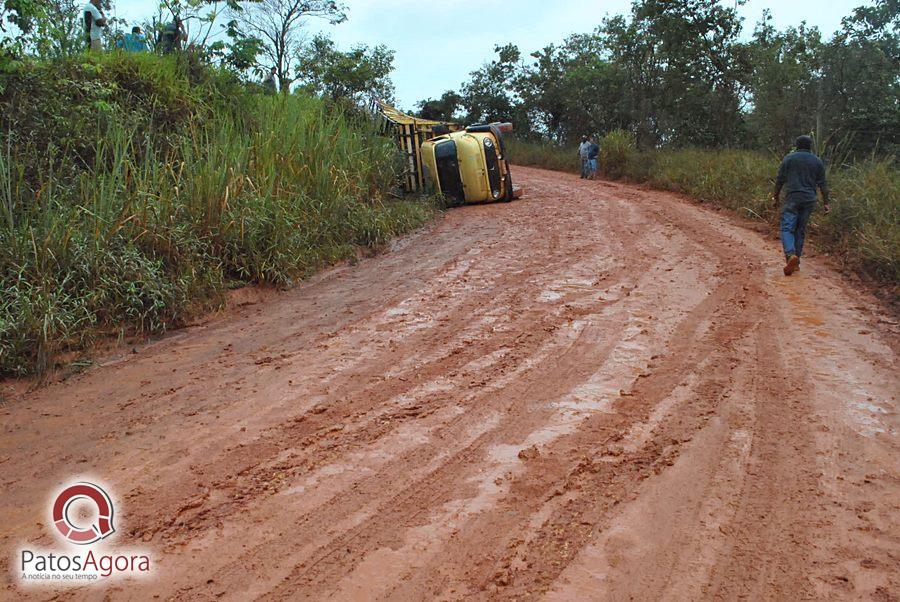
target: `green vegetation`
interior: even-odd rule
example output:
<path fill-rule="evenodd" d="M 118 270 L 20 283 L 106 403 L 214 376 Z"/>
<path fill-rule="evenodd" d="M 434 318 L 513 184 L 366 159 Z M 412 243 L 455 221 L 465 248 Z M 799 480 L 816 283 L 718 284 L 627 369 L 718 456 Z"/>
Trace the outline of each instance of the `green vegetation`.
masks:
<path fill-rule="evenodd" d="M 777 223 L 778 212 L 772 200 L 774 176 L 780 159 L 779 155 L 743 150 L 680 149 L 639 151 L 628 133 L 615 131 L 601 139 L 600 169 L 605 177 L 643 183 L 656 188 L 687 194 L 701 201 L 733 210 L 747 217 Z M 845 166 L 830 169 L 829 179 L 834 200 L 830 214 L 815 213 L 811 228 L 815 243 L 851 268 L 860 270 L 889 285 L 896 286 L 900 279 L 900 166 L 893 157 L 870 157 Z M 513 163 L 578 173 L 580 165 L 575 146 L 559 146 L 516 140 L 508 144 Z"/>
<path fill-rule="evenodd" d="M 580 168 L 575 148 L 583 134 L 602 135 L 600 162 L 604 177 L 628 180 L 686 194 L 774 224 L 778 215 L 771 198 L 777 164 L 799 134 L 812 134 L 829 169 L 835 207 L 830 215 L 814 214 L 812 230 L 816 242 L 848 265 L 895 287 L 900 280 L 900 166 L 895 158 L 900 147 L 900 13 L 897 0 L 874 0 L 852 11 L 830 37 L 804 24 L 779 30 L 765 11 L 748 37 L 735 4 L 716 0 L 634 0 L 628 14 L 608 16 L 590 33 L 576 34 L 524 57 L 515 44 L 496 45 L 494 58 L 475 71 L 459 89 L 419 103 L 421 115 L 467 122 L 513 121 L 518 139 L 509 143 L 514 163 L 575 172 Z"/>
<path fill-rule="evenodd" d="M 356 253 L 359 246 L 373 247 L 430 219 L 435 206 L 420 200 L 393 200 L 388 193 L 395 183 L 397 159 L 391 143 L 375 134 L 367 120 L 305 95 L 263 96 L 228 71 L 204 65 L 187 54 L 174 57 L 110 54 L 77 56 L 46 62 L 26 60 L 7 63 L 0 80 L 0 373 L 23 374 L 48 370 L 60 352 L 84 349 L 98 334 L 159 332 L 222 303 L 225 289 L 254 281 L 284 286 L 318 268 Z"/>
<path fill-rule="evenodd" d="M 510 160 L 517 165 L 530 166 L 573 173 L 580 173 L 580 161 L 578 157 L 576 146 L 562 146 L 530 141 L 516 136 L 512 136 L 504 140 Z"/>
<path fill-rule="evenodd" d="M 520 137 L 560 144 L 575 144 L 586 134 L 601 135 L 621 128 L 632 135 L 640 148 L 746 148 L 784 155 L 799 134 L 814 134 L 828 159 L 837 150 L 859 156 L 896 154 L 900 146 L 900 10 L 897 0 L 874 0 L 852 11 L 831 36 L 804 25 L 777 30 L 767 11 L 749 33 L 735 3 L 718 0 L 634 0 L 628 14 L 608 16 L 591 33 L 579 33 L 525 56 L 515 44 L 497 44 L 494 58 L 478 69 L 457 90 L 418 103 L 422 115 L 466 122 L 513 121 Z"/>

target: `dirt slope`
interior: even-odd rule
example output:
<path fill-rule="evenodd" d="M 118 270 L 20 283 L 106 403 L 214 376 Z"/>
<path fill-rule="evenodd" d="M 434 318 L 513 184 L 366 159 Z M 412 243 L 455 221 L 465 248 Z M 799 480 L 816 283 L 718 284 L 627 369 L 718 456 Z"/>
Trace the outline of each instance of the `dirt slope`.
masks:
<path fill-rule="evenodd" d="M 900 379 L 891 337 L 865 297 L 850 290 L 817 259 L 809 259 L 798 276 L 784 279 L 776 242 L 670 195 L 520 167 L 514 176 L 529 192 L 519 203 L 453 209 L 435 228 L 406 239 L 385 255 L 327 273 L 275 299 L 238 307 L 229 316 L 183 331 L 77 377 L 5 403 L 0 448 L 2 566 L 6 593 L 52 598 L 53 590 L 19 589 L 13 582 L 12 554 L 23 544 L 50 547 L 57 541 L 45 524 L 47 501 L 59 486 L 83 475 L 109 484 L 118 508 L 117 546 L 150 548 L 156 557 L 156 578 L 111 586 L 113 599 L 490 599 L 606 600 L 803 599 L 897 600 L 900 593 L 900 419 L 896 410 Z M 69 590 L 61 598 L 97 598 L 97 590 Z"/>

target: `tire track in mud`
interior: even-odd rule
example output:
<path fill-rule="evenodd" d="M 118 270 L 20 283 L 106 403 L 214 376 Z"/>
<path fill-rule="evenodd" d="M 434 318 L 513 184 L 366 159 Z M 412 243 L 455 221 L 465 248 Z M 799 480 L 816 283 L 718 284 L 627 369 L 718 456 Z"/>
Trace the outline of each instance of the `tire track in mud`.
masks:
<path fill-rule="evenodd" d="M 373 441 L 392 429 L 397 428 L 404 419 L 414 419 L 433 411 L 428 405 L 440 405 L 440 398 L 418 403 L 414 394 L 412 402 L 397 407 L 392 401 L 406 396 L 444 374 L 455 374 L 481 357 L 482 350 L 475 343 L 484 336 L 483 329 L 489 326 L 492 346 L 511 350 L 512 355 L 527 356 L 530 349 L 541 343 L 540 337 L 521 336 L 533 330 L 540 335 L 552 332 L 565 317 L 562 312 L 531 310 L 485 324 L 477 320 L 461 327 L 446 316 L 465 311 L 458 307 L 463 304 L 508 307 L 519 305 L 520 290 L 500 288 L 500 294 L 481 297 L 467 292 L 466 284 L 454 286 L 453 277 L 443 273 L 420 298 L 426 304 L 433 303 L 434 294 L 448 290 L 451 304 L 446 304 L 429 320 L 437 326 L 418 336 L 411 336 L 391 353 L 405 359 L 398 365 L 389 357 L 367 357 L 369 366 L 353 375 L 341 387 L 328 391 L 328 398 L 341 400 L 339 404 L 313 406 L 293 418 L 285 425 L 272 429 L 248 447 L 243 445 L 234 449 L 219 462 L 219 473 L 234 472 L 244 480 L 251 482 L 248 490 L 236 493 L 243 500 L 265 492 L 253 491 L 255 482 L 267 482 L 266 474 L 282 473 L 290 468 L 282 459 L 272 466 L 262 459 L 272 457 L 287 446 L 302 450 L 306 457 L 326 449 L 342 453 L 349 446 L 358 447 Z M 386 316 L 395 312 L 388 308 L 373 323 L 351 328 L 366 333 L 349 344 L 362 345 L 384 327 Z M 539 266 L 514 267 L 520 276 L 530 279 L 548 267 L 543 264 Z M 446 379 L 450 386 L 464 389 L 479 383 L 479 377 L 467 384 L 458 378 Z M 235 461 L 240 458 L 253 459 L 258 464 L 235 471 Z M 399 374 L 414 364 L 416 375 L 390 379 L 391 372 Z M 191 519 L 191 531 L 197 531 L 203 517 L 194 515 Z M 458 272 L 453 265 L 449 272 L 458 278 L 471 271 L 470 266 Z M 438 349 L 434 357 L 422 357 L 418 349 Z M 314 390 L 308 396 L 321 399 L 326 398 L 326 393 Z M 346 427 L 334 432 L 330 428 L 337 423 L 347 423 Z M 309 387 L 314 385 L 315 378 L 306 378 Z M 478 273 L 477 278 L 487 280 L 487 275 Z M 402 334 L 391 329 L 392 338 Z M 370 429 L 372 421 L 380 424 Z M 434 340 L 444 344 L 436 347 Z M 550 268 L 562 267 L 551 263 Z M 204 513 L 210 509 L 204 504 Z"/>
<path fill-rule="evenodd" d="M 470 469 L 490 464 L 483 461 L 487 449 L 509 439 L 522 438 L 547 422 L 548 410 L 540 408 L 530 408 L 526 413 L 516 406 L 525 398 L 550 398 L 559 397 L 591 375 L 594 363 L 602 363 L 603 359 L 615 346 L 614 341 L 599 341 L 581 329 L 575 337 L 563 337 L 572 342 L 570 349 L 553 349 L 556 362 L 551 382 L 547 368 L 536 366 L 521 374 L 517 374 L 514 382 L 505 382 L 488 397 L 480 399 L 485 405 L 477 412 L 473 410 L 467 422 L 493 426 L 464 449 L 448 458 L 439 458 L 442 462 L 438 469 L 412 484 L 402 494 L 383 505 L 386 516 L 380 516 L 347 535 L 347 542 L 352 541 L 357 553 L 346 560 L 354 562 L 365 555 L 366 550 L 378 549 L 397 541 L 396 529 L 385 529 L 384 525 L 401 525 L 415 527 L 424 507 L 438 507 L 451 502 L 461 493 L 465 494 L 475 488 L 466 484 L 471 478 Z M 329 578 L 327 574 L 310 575 L 311 571 L 305 570 L 297 574 L 297 579 L 315 585 Z M 488 413 L 505 417 L 517 411 L 520 415 L 491 422 L 481 416 Z M 296 582 L 292 581 L 283 588 L 294 594 L 301 590 Z M 451 442 L 461 439 L 462 434 L 452 433 L 439 439 Z M 598 356 L 590 352 L 598 347 L 603 351 Z M 559 365 L 570 366 L 560 374 Z M 334 550 L 349 547 L 340 543 Z M 328 570 L 333 572 L 336 568 L 329 563 Z M 548 354 L 538 354 L 538 360 L 542 359 Z M 342 566 L 338 572 L 345 572 L 347 568 Z M 427 511 L 422 519 L 428 520 Z"/>
<path fill-rule="evenodd" d="M 831 274 L 812 260 L 793 281 L 780 278 L 775 247 L 720 217 L 664 194 L 517 167 L 529 197 L 518 203 L 454 209 L 438 225 L 397 244 L 392 252 L 329 272 L 280 297 L 238 308 L 225 317 L 146 347 L 146 352 L 30 395 L 6 412 L 0 476 L 10 492 L 0 504 L 13 525 L 3 544 L 52 541 L 33 520 L 47 491 L 77 470 L 100 475 L 120 497 L 126 542 L 140 541 L 158 553 L 159 579 L 111 586 L 105 594 L 117 599 L 538 599 L 884 599 L 899 588 L 900 529 L 895 358 L 878 333 L 871 332 Z M 75 413 L 84 426 L 79 439 L 67 435 L 67 417 Z M 68 599 L 91 598 L 96 592 L 80 589 L 46 593 Z M 815 352 L 797 359 L 797 347 Z"/>
<path fill-rule="evenodd" d="M 600 412 L 584 421 L 580 429 L 544 447 L 536 461 L 525 460 L 525 472 L 517 475 L 509 489 L 543 491 L 543 497 L 522 497 L 520 503 L 507 504 L 482 518 L 494 531 L 510 534 L 507 550 L 501 550 L 496 563 L 483 567 L 463 591 L 513 598 L 544 592 L 586 541 L 586 537 L 604 525 L 603 516 L 626 498 L 624 492 L 677 458 L 679 445 L 689 440 L 713 413 L 716 401 L 728 381 L 723 376 L 733 361 L 732 355 L 716 355 L 713 362 L 708 355 L 728 349 L 732 340 L 754 325 L 746 316 L 733 317 L 727 306 L 740 306 L 733 283 L 723 284 L 682 320 L 671 339 L 679 341 L 676 350 L 654 360 L 652 372 L 639 374 L 630 388 L 613 401 L 608 412 Z M 655 426 L 649 426 L 650 412 L 666 399 L 678 385 L 691 365 L 705 365 L 705 372 L 691 389 L 695 399 L 676 424 L 663 423 L 659 416 Z M 562 469 L 551 470 L 554 458 L 564 458 L 576 449 L 581 460 L 574 467 L 555 459 Z M 471 541 L 459 541 L 461 551 L 475 544 Z"/>
<path fill-rule="evenodd" d="M 359 497 L 371 503 L 370 496 L 379 491 L 392 490 L 395 484 L 386 479 L 391 479 L 391 472 L 384 474 L 378 473 L 374 478 L 365 480 L 367 482 L 371 481 L 373 485 L 369 488 L 362 487 L 360 483 L 356 483 L 356 489 L 353 493 L 354 497 Z M 459 435 L 452 434 L 454 430 L 459 430 L 458 422 L 465 420 L 466 424 L 477 423 L 486 412 L 482 410 L 477 415 L 467 414 L 455 419 L 438 431 L 437 438 L 443 441 L 453 441 L 459 438 Z M 311 523 L 313 530 L 316 524 L 334 524 L 340 517 L 330 516 L 314 515 L 303 520 L 304 524 Z M 471 401 L 476 404 L 483 400 L 484 395 L 480 394 Z M 414 452 L 413 455 L 421 464 L 422 460 L 422 452 Z M 292 530 L 290 537 L 296 537 L 298 534 L 296 530 Z M 434 450 L 426 450 L 426 455 L 433 455 Z M 334 508 L 326 508 L 326 510 L 334 511 Z M 407 460 L 401 458 L 400 464 Z M 552 331 L 556 328 L 546 328 Z M 539 334 L 544 329 L 538 329 Z M 390 469 L 396 471 L 396 466 Z M 496 340 L 491 342 L 496 345 Z M 359 495 L 361 490 L 364 495 Z M 345 507 L 342 512 L 347 512 Z M 540 316 L 546 312 L 540 312 Z"/>

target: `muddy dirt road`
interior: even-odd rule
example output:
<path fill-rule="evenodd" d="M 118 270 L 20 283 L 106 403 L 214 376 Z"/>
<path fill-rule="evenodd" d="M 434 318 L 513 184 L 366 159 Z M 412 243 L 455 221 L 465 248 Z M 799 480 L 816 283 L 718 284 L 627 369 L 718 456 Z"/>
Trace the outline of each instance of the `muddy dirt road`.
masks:
<path fill-rule="evenodd" d="M 879 325 L 874 306 L 813 257 L 794 278 L 783 278 L 777 242 L 671 195 L 520 167 L 514 175 L 529 192 L 520 203 L 454 209 L 434 227 L 403 240 L 381 256 L 329 271 L 285 294 L 234 308 L 228 315 L 176 333 L 71 379 L 8 401 L 1 409 L 0 469 L 4 592 L 38 598 L 111 599 L 423 600 L 498 599 L 594 600 L 803 599 L 897 600 L 900 595 L 900 382 L 890 323 Z M 47 504 L 60 487 L 84 475 L 107 484 L 116 504 L 118 530 L 110 545 L 151 550 L 155 576 L 142 581 L 60 591 L 15 585 L 14 553 L 22 546 L 52 547 Z"/>

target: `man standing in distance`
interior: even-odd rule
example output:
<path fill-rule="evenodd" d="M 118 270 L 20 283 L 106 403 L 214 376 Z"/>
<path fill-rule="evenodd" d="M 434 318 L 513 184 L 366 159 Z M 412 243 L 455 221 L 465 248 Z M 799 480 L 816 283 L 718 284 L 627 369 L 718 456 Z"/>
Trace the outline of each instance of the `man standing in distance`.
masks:
<path fill-rule="evenodd" d="M 127 34 L 117 41 L 116 46 L 117 48 L 130 53 L 138 53 L 147 51 L 147 44 L 140 27 L 134 26 L 130 34 Z"/>
<path fill-rule="evenodd" d="M 278 90 L 278 86 L 276 73 L 276 69 L 274 66 L 270 68 L 269 74 L 265 77 L 263 81 L 263 85 L 265 89 L 266 94 L 272 95 L 276 94 Z"/>
<path fill-rule="evenodd" d="M 578 148 L 578 154 L 581 161 L 581 178 L 584 179 L 588 176 L 588 165 L 589 167 L 588 158 L 590 144 L 588 136 L 583 136 L 581 143 Z"/>
<path fill-rule="evenodd" d="M 796 141 L 796 151 L 786 156 L 781 163 L 775 183 L 774 199 L 776 206 L 781 203 L 780 195 L 782 188 L 786 188 L 786 195 L 782 206 L 780 223 L 781 237 L 786 262 L 783 271 L 787 277 L 799 269 L 809 219 L 817 200 L 817 187 L 822 193 L 824 209 L 827 214 L 830 210 L 828 189 L 826 180 L 824 163 L 812 151 L 812 138 L 808 136 L 799 136 Z"/>
<path fill-rule="evenodd" d="M 83 12 L 83 17 L 88 48 L 92 51 L 99 52 L 103 51 L 102 42 L 102 32 L 101 27 L 107 26 L 107 20 L 100 9 L 100 0 L 90 0 L 85 6 Z"/>
<path fill-rule="evenodd" d="M 588 179 L 595 179 L 598 169 L 598 161 L 600 149 L 599 145 L 594 140 L 593 136 L 588 136 Z"/>
<path fill-rule="evenodd" d="M 165 25 L 160 31 L 157 40 L 157 48 L 164 54 L 168 54 L 181 50 L 184 42 L 188 40 L 183 21 L 179 15 L 174 15 L 173 20 Z"/>

